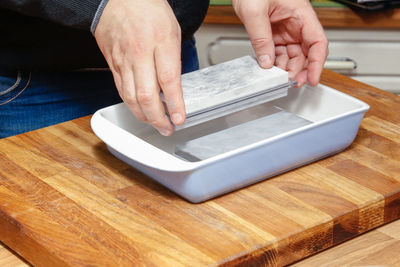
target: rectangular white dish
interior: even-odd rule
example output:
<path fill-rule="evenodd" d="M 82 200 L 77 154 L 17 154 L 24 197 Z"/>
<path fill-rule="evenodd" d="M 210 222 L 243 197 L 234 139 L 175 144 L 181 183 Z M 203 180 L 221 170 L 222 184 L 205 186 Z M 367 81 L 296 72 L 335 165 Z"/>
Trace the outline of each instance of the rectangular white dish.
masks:
<path fill-rule="evenodd" d="M 104 108 L 96 112 L 92 117 L 91 124 L 94 133 L 105 143 L 112 154 L 162 184 L 189 201 L 197 203 L 260 181 L 339 152 L 351 144 L 356 135 L 362 119 L 369 106 L 365 103 L 348 95 L 323 85 L 314 87 L 290 88 L 287 96 L 246 110 L 241 111 L 175 132 L 171 137 L 163 137 L 152 127 L 137 120 L 123 103 Z M 193 159 L 184 157 L 176 151 L 186 150 L 201 142 L 215 146 L 214 136 L 227 131 L 227 138 L 243 134 L 250 129 L 257 129 L 251 121 L 273 122 L 276 128 L 276 110 L 283 111 L 284 118 L 293 118 L 294 128 L 282 127 L 281 130 L 268 133 L 268 125 L 265 125 L 266 138 L 262 139 L 257 133 L 254 143 L 244 143 L 234 147 L 229 146 L 225 149 L 219 149 L 217 154 L 207 154 Z M 234 135 L 228 133 L 236 128 Z M 194 154 L 199 151 L 188 151 Z"/>

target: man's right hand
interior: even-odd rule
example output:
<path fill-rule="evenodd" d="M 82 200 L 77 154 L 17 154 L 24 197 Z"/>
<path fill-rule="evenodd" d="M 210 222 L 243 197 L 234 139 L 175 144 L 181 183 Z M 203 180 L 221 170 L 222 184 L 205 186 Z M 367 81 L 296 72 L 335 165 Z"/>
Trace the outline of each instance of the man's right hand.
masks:
<path fill-rule="evenodd" d="M 115 83 L 121 97 L 133 113 L 139 120 L 149 123 L 165 136 L 172 134 L 173 128 L 166 114 L 160 95 L 160 87 L 163 93 L 172 122 L 176 125 L 182 125 L 185 119 L 185 110 L 182 93 L 181 82 L 181 62 L 180 58 L 181 40 L 180 27 L 171 8 L 166 0 L 110 0 L 104 10 L 96 29 L 94 35 L 101 50 L 113 74 Z"/>
<path fill-rule="evenodd" d="M 233 6 L 236 12 L 242 21 L 247 30 L 259 63 L 263 68 L 270 68 L 273 64 L 289 72 L 289 77 L 297 80 L 299 88 L 307 82 L 313 86 L 318 84 L 328 52 L 328 40 L 320 23 L 311 5 L 309 0 L 233 0 Z"/>

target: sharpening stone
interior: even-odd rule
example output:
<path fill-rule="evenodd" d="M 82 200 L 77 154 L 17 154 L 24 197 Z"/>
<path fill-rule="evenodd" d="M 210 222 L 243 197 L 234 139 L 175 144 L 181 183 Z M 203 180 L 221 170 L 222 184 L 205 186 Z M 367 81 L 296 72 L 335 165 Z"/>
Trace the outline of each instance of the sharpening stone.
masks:
<path fill-rule="evenodd" d="M 186 142 L 182 144 L 177 145 L 174 152 L 176 155 L 189 161 L 199 161 L 248 145 L 252 144 L 283 133 L 292 130 L 311 124 L 311 122 L 284 110 L 276 109 L 276 113 L 250 121 L 195 139 Z"/>
<path fill-rule="evenodd" d="M 287 95 L 288 84 L 289 80 L 287 72 L 276 67 L 268 69 L 264 69 L 260 67 L 255 59 L 249 56 L 246 56 L 229 61 L 182 75 L 182 88 L 187 117 L 187 122 L 181 126 L 175 128 L 177 130 L 181 129 L 246 108 L 250 105 L 241 103 L 243 99 L 247 100 L 248 96 L 258 95 L 262 94 L 262 102 L 270 101 Z M 247 102 L 251 105 L 259 104 L 261 100 Z M 202 118 L 196 121 L 196 116 Z M 217 109 L 222 107 L 222 110 Z"/>

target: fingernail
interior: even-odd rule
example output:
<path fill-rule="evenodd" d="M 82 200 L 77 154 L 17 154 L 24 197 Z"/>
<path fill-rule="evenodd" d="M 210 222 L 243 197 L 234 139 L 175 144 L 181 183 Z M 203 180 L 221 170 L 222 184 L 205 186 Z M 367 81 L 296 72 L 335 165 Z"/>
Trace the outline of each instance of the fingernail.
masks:
<path fill-rule="evenodd" d="M 263 55 L 258 57 L 258 61 L 261 67 L 268 68 L 271 66 L 271 59 L 269 55 Z"/>
<path fill-rule="evenodd" d="M 182 115 L 178 113 L 174 113 L 171 118 L 173 123 L 176 125 L 181 125 L 179 124 L 183 123 L 183 119 Z"/>
<path fill-rule="evenodd" d="M 170 130 L 166 129 L 159 129 L 160 134 L 164 136 L 170 136 L 172 133 Z"/>

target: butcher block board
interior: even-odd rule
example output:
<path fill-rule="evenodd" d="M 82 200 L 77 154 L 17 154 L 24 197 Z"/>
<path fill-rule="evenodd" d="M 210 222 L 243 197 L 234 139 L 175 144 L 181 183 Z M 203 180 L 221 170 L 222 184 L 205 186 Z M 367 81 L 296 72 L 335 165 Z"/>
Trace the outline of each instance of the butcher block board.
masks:
<path fill-rule="evenodd" d="M 28 261 L 37 266 L 201 266 L 216 265 L 231 266 L 245 264 L 272 266 L 284 266 L 342 242 L 400 217 L 400 97 L 374 88 L 326 70 L 322 78 L 322 83 L 351 95 L 369 104 L 371 108 L 362 123 L 357 137 L 352 145 L 342 153 L 201 204 L 191 204 L 112 156 L 104 145 L 91 131 L 89 123 L 90 116 L 6 139 L 0 140 L 0 240 Z"/>

